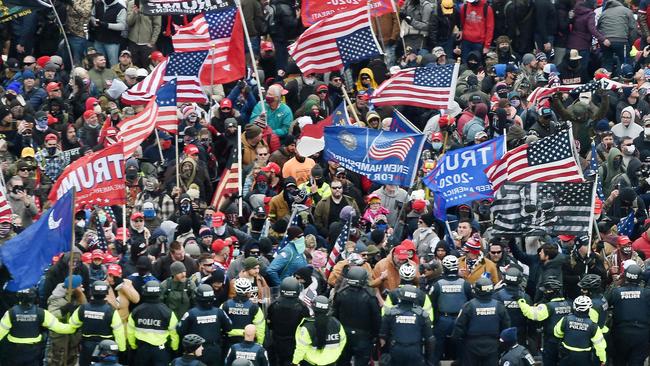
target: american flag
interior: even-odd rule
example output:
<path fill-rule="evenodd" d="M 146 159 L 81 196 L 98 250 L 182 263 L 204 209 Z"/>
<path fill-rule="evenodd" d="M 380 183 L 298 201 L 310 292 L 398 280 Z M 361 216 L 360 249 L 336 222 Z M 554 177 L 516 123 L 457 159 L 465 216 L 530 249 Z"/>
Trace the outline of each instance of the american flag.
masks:
<path fill-rule="evenodd" d="M 501 159 L 496 161 L 484 170 L 492 185 L 495 192 L 507 181 L 518 182 L 583 182 L 584 180 L 576 159 L 571 130 L 569 129 L 544 138 L 532 144 L 525 144 L 507 152 Z"/>
<path fill-rule="evenodd" d="M 529 95 L 527 99 L 529 103 L 535 105 L 542 101 L 543 99 L 552 97 L 556 92 L 569 93 L 575 89 L 584 85 L 582 84 L 578 85 L 561 85 L 549 87 L 538 87 Z"/>
<path fill-rule="evenodd" d="M 298 213 L 298 209 L 294 206 L 290 217 L 289 223 L 286 228 L 293 226 L 299 226 L 299 222 L 298 221 L 299 217 Z M 283 238 L 280 242 L 278 246 L 278 251 L 279 251 L 283 248 L 289 243 L 289 239 L 288 238 L 287 233 L 285 233 Z"/>
<path fill-rule="evenodd" d="M 415 142 L 414 138 L 410 137 L 406 137 L 394 139 L 387 138 L 382 135 L 383 130 L 372 143 L 368 151 L 368 156 L 373 159 L 378 160 L 386 159 L 391 157 L 395 157 L 403 161 L 405 160 Z"/>
<path fill-rule="evenodd" d="M 155 95 L 158 89 L 163 82 L 163 78 L 167 65 L 168 60 L 165 60 L 160 63 L 141 81 L 122 94 L 121 100 L 124 104 L 131 105 L 147 104 Z"/>
<path fill-rule="evenodd" d="M 631 236 L 633 234 L 635 222 L 634 221 L 634 213 L 636 213 L 632 210 L 628 216 L 624 218 L 623 217 L 617 225 L 617 230 L 619 235 Z"/>
<path fill-rule="evenodd" d="M 166 81 L 176 77 L 177 83 L 177 103 L 196 103 L 203 104 L 207 103 L 207 98 L 203 92 L 199 78 L 199 72 L 208 54 L 208 51 L 196 51 L 194 52 L 185 52 L 179 53 L 175 52 L 169 55 L 169 61 L 165 73 L 164 80 Z"/>
<path fill-rule="evenodd" d="M 454 100 L 456 86 L 456 82 L 458 77 L 458 64 L 450 64 L 448 65 L 441 65 L 405 69 L 400 71 L 384 82 L 375 90 L 371 98 L 373 105 L 377 106 L 388 105 L 406 105 L 431 109 L 448 109 L 450 105 Z"/>
<path fill-rule="evenodd" d="M 591 143 L 591 155 L 590 166 L 591 174 L 597 174 L 598 170 L 598 166 L 597 157 L 598 155 L 594 139 Z M 605 196 L 603 192 L 602 181 L 600 177 L 596 176 L 597 188 L 597 194 L 600 200 L 605 201 Z"/>
<path fill-rule="evenodd" d="M 315 23 L 302 34 L 295 43 L 289 47 L 289 53 L 296 62 L 303 74 L 316 73 L 324 73 L 330 71 L 338 71 L 344 66 L 374 57 L 382 53 L 371 27 L 370 18 L 367 7 L 363 6 L 354 9 L 339 13 Z"/>
<path fill-rule="evenodd" d="M 351 220 L 348 220 L 343 227 L 333 246 L 332 250 L 329 255 L 328 260 L 325 271 L 325 276 L 329 277 L 330 274 L 340 255 L 345 248 L 345 244 L 349 238 L 351 224 Z"/>
<path fill-rule="evenodd" d="M 585 92 L 594 92 L 599 89 L 600 85 L 599 81 L 595 80 L 592 80 L 588 82 L 589 83 L 579 85 L 574 88 L 569 92 L 572 94 L 579 94 Z"/>
<path fill-rule="evenodd" d="M 201 80 L 205 85 L 226 83 L 244 77 L 245 69 L 242 28 L 241 21 L 236 7 L 230 7 L 218 10 L 206 12 L 194 18 L 190 24 L 177 29 L 177 33 L 171 38 L 175 52 L 209 51 L 200 75 Z M 211 70 L 210 65 L 215 69 Z"/>
<path fill-rule="evenodd" d="M 494 216 L 493 235 L 542 235 L 546 234 L 555 235 L 559 234 L 578 235 L 588 234 L 591 223 L 594 184 L 590 182 L 586 183 L 520 183 L 506 182 L 502 188 L 501 195 L 494 200 L 491 209 Z"/>
<path fill-rule="evenodd" d="M 221 210 L 228 197 L 239 192 L 239 187 L 240 171 L 237 157 L 238 155 L 237 148 L 241 147 L 237 147 L 232 149 L 231 165 L 223 171 L 220 179 L 212 199 L 211 206 L 216 208 L 217 210 Z"/>
<path fill-rule="evenodd" d="M 12 212 L 11 207 L 7 199 L 7 193 L 4 179 L 0 178 L 0 223 L 12 223 Z"/>
<path fill-rule="evenodd" d="M 118 139 L 124 142 L 124 152 L 125 160 L 129 158 L 140 144 L 153 132 L 155 127 L 166 129 L 171 127 L 171 116 L 173 116 L 173 124 L 176 125 L 176 112 L 177 108 L 176 101 L 176 81 L 174 78 L 160 88 L 155 98 L 149 102 L 143 111 L 131 118 L 126 119 L 121 122 L 117 126 L 120 130 L 117 135 Z"/>

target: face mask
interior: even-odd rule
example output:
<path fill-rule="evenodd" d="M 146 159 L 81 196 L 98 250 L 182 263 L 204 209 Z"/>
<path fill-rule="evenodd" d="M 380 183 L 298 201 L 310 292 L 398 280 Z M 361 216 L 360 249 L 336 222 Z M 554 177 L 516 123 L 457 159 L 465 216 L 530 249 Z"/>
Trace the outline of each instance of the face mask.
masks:
<path fill-rule="evenodd" d="M 515 107 L 516 108 L 520 106 L 521 102 L 521 101 L 517 99 L 514 99 L 510 101 L 511 106 Z"/>
<path fill-rule="evenodd" d="M 77 226 L 81 228 L 85 228 L 85 224 L 86 226 L 85 220 L 79 220 L 76 224 Z"/>
<path fill-rule="evenodd" d="M 207 227 L 210 227 L 212 224 L 212 216 L 208 216 L 204 218 L 204 222 Z"/>
<path fill-rule="evenodd" d="M 506 90 L 502 91 L 497 93 L 498 96 L 503 99 L 504 98 L 506 98 L 508 93 L 506 88 Z"/>
<path fill-rule="evenodd" d="M 433 149 L 437 151 L 441 150 L 443 144 L 441 143 L 443 142 L 432 142 L 432 144 L 431 144 Z"/>
<path fill-rule="evenodd" d="M 99 105 L 97 105 L 93 107 L 93 111 L 96 113 L 101 113 L 102 111 L 101 106 Z"/>
<path fill-rule="evenodd" d="M 40 120 L 36 120 L 36 128 L 40 131 L 44 131 L 46 130 L 48 126 L 47 119 L 38 119 Z"/>
<path fill-rule="evenodd" d="M 188 118 L 189 122 L 195 123 L 197 121 L 198 117 L 196 116 L 191 116 Z"/>
<path fill-rule="evenodd" d="M 16 99 L 16 96 L 10 93 L 6 93 L 8 94 L 5 94 L 6 99 L 10 101 L 12 101 Z"/>
<path fill-rule="evenodd" d="M 622 247 L 621 250 L 625 255 L 630 255 L 632 252 L 632 247 L 630 246 L 624 246 L 626 247 Z"/>
<path fill-rule="evenodd" d="M 131 180 L 133 180 L 137 178 L 137 171 L 130 170 L 126 172 L 126 179 Z"/>
<path fill-rule="evenodd" d="M 56 147 L 47 147 L 47 151 L 49 156 L 55 155 L 56 151 Z"/>
<path fill-rule="evenodd" d="M 273 103 L 275 100 L 276 99 L 272 96 L 266 96 L 265 99 L 266 103 L 269 104 Z"/>
<path fill-rule="evenodd" d="M 224 234 L 226 229 L 226 227 L 224 224 L 223 226 L 215 228 L 214 230 L 216 234 L 220 236 Z"/>
<path fill-rule="evenodd" d="M 236 257 L 238 257 L 240 254 L 240 250 L 239 248 L 235 248 L 234 250 L 233 248 L 233 258 Z"/>
<path fill-rule="evenodd" d="M 298 252 L 299 253 L 303 253 L 305 249 L 305 240 L 304 235 L 303 237 L 297 238 L 293 240 L 293 242 Z"/>
<path fill-rule="evenodd" d="M 101 224 L 103 225 L 106 221 L 107 217 L 106 217 L 105 213 L 98 213 L 98 219 L 100 223 Z"/>
<path fill-rule="evenodd" d="M 165 150 L 169 149 L 172 145 L 172 141 L 170 140 L 162 140 L 161 143 L 161 147 L 164 151 Z"/>
<path fill-rule="evenodd" d="M 499 50 L 499 52 L 503 53 L 507 53 L 508 52 L 510 48 L 508 47 L 500 47 Z"/>
<path fill-rule="evenodd" d="M 188 214 L 190 212 L 191 208 L 191 204 L 189 203 L 182 203 L 180 206 L 180 210 L 182 214 Z"/>
<path fill-rule="evenodd" d="M 142 211 L 144 212 L 143 213 L 145 218 L 154 218 L 156 215 L 155 209 L 146 209 Z"/>
<path fill-rule="evenodd" d="M 257 183 L 256 187 L 257 187 L 259 192 L 266 192 L 266 191 L 268 188 L 267 184 L 265 183 Z"/>
<path fill-rule="evenodd" d="M 626 149 L 627 154 L 630 155 L 634 154 L 635 150 L 635 145 L 629 145 L 631 146 L 627 146 Z"/>
<path fill-rule="evenodd" d="M 306 85 L 313 85 L 315 83 L 315 79 L 312 77 L 308 77 L 310 78 L 305 78 L 303 79 Z"/>

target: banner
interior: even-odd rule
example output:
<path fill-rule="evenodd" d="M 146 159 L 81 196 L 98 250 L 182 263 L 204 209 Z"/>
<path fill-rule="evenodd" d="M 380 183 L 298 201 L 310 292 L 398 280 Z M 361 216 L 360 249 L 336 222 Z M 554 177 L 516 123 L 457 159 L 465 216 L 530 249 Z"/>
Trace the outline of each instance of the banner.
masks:
<path fill-rule="evenodd" d="M 234 0 L 140 0 L 140 7 L 142 12 L 147 15 L 183 15 L 196 14 L 212 10 L 216 10 L 227 7 L 235 6 Z"/>
<path fill-rule="evenodd" d="M 49 195 L 49 200 L 55 202 L 71 189 L 76 188 L 75 202 L 77 206 L 88 204 L 94 204 L 105 206 L 124 204 L 126 199 L 124 171 L 124 164 L 123 143 L 120 142 L 92 154 L 80 158 L 66 168 L 56 182 Z"/>
<path fill-rule="evenodd" d="M 304 26 L 308 27 L 321 20 L 331 16 L 336 13 L 348 10 L 358 6 L 366 6 L 366 0 L 302 0 L 301 13 L 301 18 Z M 391 0 L 370 0 L 371 14 L 373 16 L 380 16 L 393 11 Z"/>
<path fill-rule="evenodd" d="M 437 217 L 444 217 L 444 211 L 448 208 L 476 200 L 494 197 L 492 186 L 483 170 L 502 157 L 504 153 L 504 136 L 475 145 L 446 152 L 436 167 L 428 175 L 423 178 L 424 182 L 433 192 L 437 193 L 434 201 Z"/>
<path fill-rule="evenodd" d="M 0 0 L 0 23 L 3 23 L 31 14 L 32 10 L 23 6 L 9 4 L 2 0 Z"/>
<path fill-rule="evenodd" d="M 424 135 L 420 134 L 392 132 L 359 127 L 339 126 L 325 127 L 325 159 L 336 161 L 345 168 L 367 177 L 372 181 L 382 184 L 392 184 L 407 187 L 412 185 L 417 173 L 418 164 L 424 141 Z"/>

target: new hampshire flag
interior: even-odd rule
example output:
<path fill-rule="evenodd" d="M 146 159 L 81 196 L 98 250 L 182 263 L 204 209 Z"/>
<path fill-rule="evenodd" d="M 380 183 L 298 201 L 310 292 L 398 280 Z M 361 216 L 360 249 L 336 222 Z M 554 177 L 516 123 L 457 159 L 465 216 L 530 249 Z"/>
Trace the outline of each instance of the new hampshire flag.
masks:
<path fill-rule="evenodd" d="M 37 284 L 43 272 L 48 266 L 55 255 L 70 250 L 73 226 L 73 190 L 71 190 L 60 198 L 53 207 L 44 213 L 39 220 L 0 247 L 0 262 L 7 267 L 13 278 L 12 282 L 8 286 L 12 292 L 28 288 Z"/>

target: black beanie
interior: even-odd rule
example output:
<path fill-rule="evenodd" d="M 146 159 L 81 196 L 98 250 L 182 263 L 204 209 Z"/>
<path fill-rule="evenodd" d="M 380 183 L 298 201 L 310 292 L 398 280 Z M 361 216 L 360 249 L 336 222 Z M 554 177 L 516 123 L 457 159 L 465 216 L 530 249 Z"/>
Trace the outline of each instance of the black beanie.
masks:
<path fill-rule="evenodd" d="M 290 242 L 292 240 L 303 235 L 303 231 L 300 227 L 296 226 L 292 226 L 287 229 L 287 237 Z"/>

